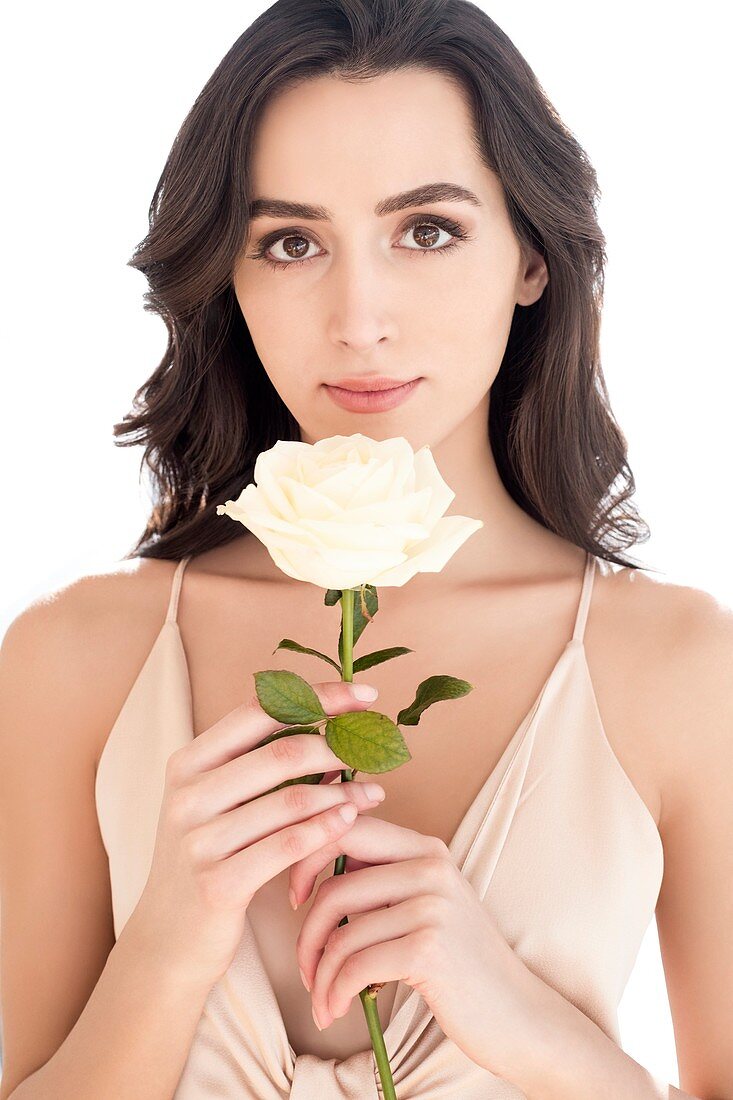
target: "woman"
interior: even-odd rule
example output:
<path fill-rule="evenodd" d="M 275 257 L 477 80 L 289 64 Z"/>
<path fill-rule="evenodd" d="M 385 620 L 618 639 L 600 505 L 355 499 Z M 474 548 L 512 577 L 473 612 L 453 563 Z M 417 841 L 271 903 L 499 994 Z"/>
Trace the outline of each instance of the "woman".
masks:
<path fill-rule="evenodd" d="M 281 0 L 259 17 L 226 54 L 184 121 L 151 202 L 150 231 L 131 262 L 150 282 L 149 303 L 169 328 L 167 353 L 116 431 L 124 445 L 143 442 L 156 502 L 146 529 L 125 561 L 24 610 L 5 636 L 2 667 L 3 1001 L 6 1097 L 360 1097 L 378 1094 L 373 1057 L 357 994 L 367 981 L 385 982 L 377 1001 L 398 1097 L 730 1096 L 731 853 L 729 682 L 730 618 L 708 593 L 653 581 L 622 550 L 649 537 L 635 510 L 625 440 L 610 411 L 598 355 L 604 255 L 594 171 L 511 42 L 481 10 L 462 1 Z M 456 493 L 455 510 L 484 524 L 441 573 L 383 590 L 368 644 L 411 647 L 410 684 L 450 663 L 475 689 L 450 712 L 436 708 L 407 739 L 413 759 L 379 778 L 385 802 L 366 801 L 362 782 L 330 785 L 339 764 L 322 739 L 293 736 L 256 748 L 278 726 L 259 708 L 251 682 L 285 632 L 326 653 L 334 648 L 334 614 L 274 564 L 264 546 L 215 510 L 253 479 L 255 457 L 280 439 L 306 442 L 355 433 L 430 445 L 440 472 Z M 616 1010 L 645 930 L 656 909 L 685 1093 L 659 1082 L 620 1049 Z M 395 716 L 404 702 L 405 665 L 372 669 L 381 711 Z M 366 706 L 347 686 L 315 676 L 314 686 L 329 714 Z M 387 402 L 348 394 L 385 382 L 407 386 Z M 278 652 L 278 665 L 304 674 L 303 657 Z M 321 770 L 322 784 L 273 786 Z M 333 860 L 343 853 L 348 874 L 331 881 Z M 336 811 L 352 801 L 358 816 L 345 822 Z"/>

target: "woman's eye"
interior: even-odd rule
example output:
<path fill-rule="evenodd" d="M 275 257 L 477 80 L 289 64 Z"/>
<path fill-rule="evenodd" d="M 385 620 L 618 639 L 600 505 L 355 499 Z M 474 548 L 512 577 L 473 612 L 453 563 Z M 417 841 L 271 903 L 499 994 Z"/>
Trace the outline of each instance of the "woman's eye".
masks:
<path fill-rule="evenodd" d="M 435 245 L 441 233 L 450 238 L 452 233 L 442 227 L 430 222 L 421 222 L 409 226 L 404 235 L 411 235 L 413 242 L 417 241 L 415 249 L 419 251 L 436 251 L 440 249 Z M 444 241 L 440 248 L 447 242 Z"/>
<path fill-rule="evenodd" d="M 307 255 L 308 247 L 316 243 L 304 235 L 291 233 L 280 237 L 273 241 L 258 252 L 258 256 L 271 262 L 275 260 L 275 266 L 283 265 L 288 266 L 302 262 L 313 257 Z M 274 250 L 282 245 L 285 250 L 285 256 L 279 255 Z"/>
<path fill-rule="evenodd" d="M 402 230 L 401 239 L 409 238 L 412 243 L 405 246 L 405 250 L 412 253 L 444 253 L 464 240 L 471 239 L 461 225 L 443 217 L 433 220 L 421 216 L 416 218 Z M 316 258 L 318 254 L 308 255 L 310 245 L 317 247 L 316 242 L 304 233 L 288 231 L 276 237 L 264 238 L 251 258 L 259 259 L 276 269 L 297 266 Z M 449 240 L 441 242 L 441 235 L 445 235 Z M 278 249 L 282 249 L 282 253 L 278 254 Z"/>

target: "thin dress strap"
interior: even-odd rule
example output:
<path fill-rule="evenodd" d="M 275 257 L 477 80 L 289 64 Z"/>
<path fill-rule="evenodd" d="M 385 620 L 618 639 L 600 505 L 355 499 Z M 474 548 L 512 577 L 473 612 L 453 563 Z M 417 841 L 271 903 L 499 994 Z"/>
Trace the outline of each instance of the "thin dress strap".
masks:
<path fill-rule="evenodd" d="M 166 617 L 166 622 L 177 622 L 177 613 L 180 591 L 185 568 L 192 555 L 188 555 L 180 560 L 174 572 L 168 609 Z"/>
<path fill-rule="evenodd" d="M 590 551 L 586 551 L 586 560 L 583 580 L 576 619 L 572 639 L 576 641 L 583 641 L 585 627 L 591 599 L 596 566 L 596 557 Z"/>

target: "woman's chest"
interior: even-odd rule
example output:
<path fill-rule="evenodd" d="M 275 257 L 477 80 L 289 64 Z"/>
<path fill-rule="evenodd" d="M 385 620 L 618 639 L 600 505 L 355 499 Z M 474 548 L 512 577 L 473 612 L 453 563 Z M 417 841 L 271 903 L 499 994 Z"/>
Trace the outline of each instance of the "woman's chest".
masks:
<path fill-rule="evenodd" d="M 544 623 L 532 629 L 529 620 L 502 623 L 475 601 L 469 605 L 440 607 L 440 614 L 419 614 L 370 624 L 360 638 L 354 656 L 399 644 L 413 651 L 354 677 L 379 686 L 380 694 L 372 708 L 393 718 L 412 701 L 417 685 L 428 676 L 444 673 L 468 680 L 474 689 L 461 699 L 439 702 L 424 712 L 418 725 L 400 727 L 412 757 L 404 766 L 377 777 L 388 793 L 384 804 L 369 813 L 425 835 L 438 836 L 448 845 L 485 783 L 494 772 L 549 678 L 554 674 L 573 629 L 565 608 L 548 603 Z M 263 606 L 254 619 L 258 628 L 235 628 L 213 637 L 189 633 L 187 647 L 196 733 L 201 732 L 253 694 L 253 672 L 271 667 L 288 668 L 312 683 L 337 678 L 336 670 L 313 657 L 274 648 L 286 636 L 335 658 L 339 624 L 338 609 L 316 609 L 316 615 L 283 607 L 268 614 Z M 331 865 L 316 881 L 310 901 L 293 914 L 286 899 L 290 875 L 287 870 L 261 887 L 247 911 L 293 1049 L 339 1060 L 370 1046 L 360 1002 L 356 1000 L 351 1011 L 320 1034 L 312 1021 L 310 996 L 299 979 L 295 950 L 297 938 L 320 881 L 334 871 Z M 608 653 L 592 660 L 603 670 L 594 685 L 609 742 L 652 814 L 657 812 L 654 777 L 628 730 L 628 708 L 618 701 L 625 696 L 613 682 L 615 662 Z M 389 1019 L 398 983 L 389 981 L 376 1001 L 384 1029 Z"/>

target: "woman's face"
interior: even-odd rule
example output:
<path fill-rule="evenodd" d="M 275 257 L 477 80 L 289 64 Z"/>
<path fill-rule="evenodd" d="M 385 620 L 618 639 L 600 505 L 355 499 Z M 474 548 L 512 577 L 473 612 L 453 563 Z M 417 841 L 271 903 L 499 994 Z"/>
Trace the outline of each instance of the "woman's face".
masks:
<path fill-rule="evenodd" d="M 488 391 L 501 364 L 516 303 L 527 306 L 539 298 L 548 278 L 544 262 L 536 252 L 525 264 L 509 221 L 499 179 L 480 162 L 472 146 L 470 113 L 459 90 L 441 74 L 417 70 L 400 70 L 356 85 L 334 77 L 317 77 L 276 97 L 268 104 L 256 131 L 252 163 L 253 213 L 245 246 L 233 272 L 233 287 L 256 349 L 271 382 L 299 424 L 303 442 L 358 431 L 377 439 L 402 435 L 415 447 L 436 445 L 473 415 L 486 427 Z M 384 375 L 401 381 L 422 378 L 406 400 L 387 411 L 349 411 L 334 403 L 325 385 L 364 375 Z M 386 199 L 436 183 L 453 185 L 475 195 L 412 200 L 401 209 Z M 260 215 L 264 199 L 322 207 L 321 217 L 271 209 Z M 252 258 L 263 247 L 265 258 Z"/>

